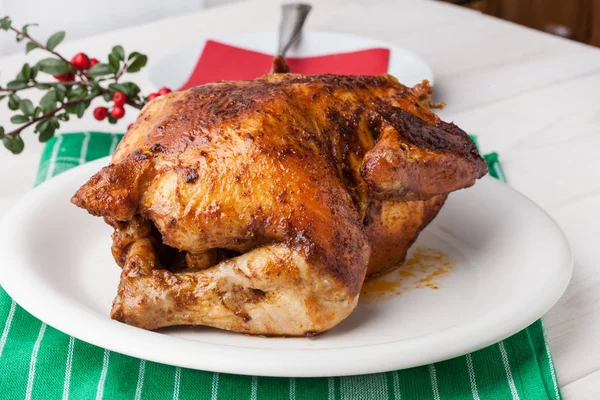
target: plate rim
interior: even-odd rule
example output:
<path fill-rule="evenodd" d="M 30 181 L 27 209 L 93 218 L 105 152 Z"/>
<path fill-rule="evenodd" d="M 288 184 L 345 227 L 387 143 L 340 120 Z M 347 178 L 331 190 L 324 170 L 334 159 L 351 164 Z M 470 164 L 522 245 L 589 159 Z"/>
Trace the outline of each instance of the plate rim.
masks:
<path fill-rule="evenodd" d="M 43 280 L 34 283 L 33 288 L 51 297 L 42 302 L 29 295 L 32 288 L 28 275 L 20 268 L 15 268 L 13 257 L 18 257 L 7 243 L 11 228 L 27 210 L 30 204 L 43 197 L 43 193 L 55 190 L 86 172 L 96 171 L 107 163 L 107 157 L 71 169 L 45 182 L 33 189 L 5 215 L 0 224 L 0 284 L 13 300 L 35 317 L 61 331 L 91 344 L 130 356 L 170 365 L 201 370 L 244 375 L 288 377 L 320 377 L 353 375 L 382 372 L 419 366 L 460 356 L 498 342 L 522 330 L 541 317 L 558 301 L 568 286 L 573 268 L 573 260 L 566 236 L 554 219 L 544 210 L 521 193 L 488 176 L 483 179 L 494 185 L 499 185 L 536 208 L 551 222 L 556 238 L 562 247 L 560 257 L 564 265 L 556 276 L 543 291 L 527 296 L 538 299 L 535 307 L 531 306 L 509 329 L 501 329 L 508 318 L 515 319 L 511 309 L 504 307 L 489 315 L 424 336 L 391 342 L 352 347 L 355 351 L 348 351 L 348 347 L 321 349 L 265 349 L 195 341 L 193 346 L 187 346 L 190 340 L 147 331 L 117 322 L 76 302 L 69 302 L 67 298 L 56 294 L 53 289 L 42 285 Z M 458 340 L 454 337 L 458 331 L 481 334 L 470 340 Z M 239 360 L 262 359 L 261 363 L 246 363 Z M 423 345 L 433 341 L 436 345 L 429 348 Z M 542 295 L 543 301 L 539 302 L 538 294 Z M 290 358 L 293 362 L 280 362 Z M 70 312 L 55 312 L 56 309 Z M 465 332 L 458 336 L 464 339 Z M 381 354 L 386 354 L 386 358 L 380 358 Z M 76 325 L 71 320 L 80 321 Z"/>
<path fill-rule="evenodd" d="M 157 88 L 163 86 L 156 77 L 157 71 L 160 65 L 168 63 L 173 57 L 185 48 L 196 44 L 203 47 L 207 40 L 215 40 L 234 45 L 239 38 L 248 35 L 276 35 L 276 31 L 266 30 L 256 30 L 243 32 L 231 35 L 226 34 L 218 35 L 218 37 L 207 37 L 189 41 L 167 52 L 157 60 L 157 62 L 148 70 L 148 79 L 151 84 Z M 350 40 L 355 39 L 366 40 L 372 42 L 372 46 L 388 47 L 390 51 L 390 61 L 394 52 L 401 53 L 406 53 L 418 61 L 427 72 L 429 76 L 422 78 L 428 80 L 433 87 L 436 79 L 432 66 L 420 55 L 408 49 L 388 41 L 375 38 L 350 32 L 340 31 L 331 31 L 324 29 L 314 29 L 306 28 L 305 33 L 320 35 L 343 36 Z M 193 71 L 190 71 L 187 77 L 183 79 L 181 84 L 185 83 Z"/>

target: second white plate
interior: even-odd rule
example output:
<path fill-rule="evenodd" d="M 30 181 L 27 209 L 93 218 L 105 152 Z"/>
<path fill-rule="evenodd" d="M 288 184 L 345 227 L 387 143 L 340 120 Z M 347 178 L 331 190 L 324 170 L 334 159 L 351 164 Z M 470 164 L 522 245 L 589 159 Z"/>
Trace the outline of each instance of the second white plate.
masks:
<path fill-rule="evenodd" d="M 522 195 L 490 177 L 485 177 L 472 188 L 451 194 L 441 213 L 419 238 L 415 246 L 438 249 L 453 260 L 454 267 L 437 283 L 438 289 L 415 289 L 373 304 L 363 304 L 341 325 L 313 340 L 302 338 L 260 338 L 207 328 L 174 328 L 157 332 L 141 330 L 109 319 L 109 309 L 117 289 L 119 270 L 110 254 L 110 228 L 101 220 L 70 204 L 69 199 L 79 186 L 109 161 L 104 159 L 68 171 L 33 190 L 0 223 L 0 284 L 22 307 L 49 325 L 85 341 L 120 353 L 171 365 L 226 373 L 298 377 L 355 375 L 412 367 L 450 358 L 482 348 L 514 334 L 539 318 L 559 299 L 570 279 L 572 265 L 568 245 L 560 229 L 546 213 Z"/>

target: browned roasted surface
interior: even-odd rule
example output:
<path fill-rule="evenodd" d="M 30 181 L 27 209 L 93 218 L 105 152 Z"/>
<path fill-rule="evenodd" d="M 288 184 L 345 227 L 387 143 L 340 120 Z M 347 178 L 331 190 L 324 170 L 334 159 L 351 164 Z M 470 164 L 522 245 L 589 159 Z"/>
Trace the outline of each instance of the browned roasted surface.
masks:
<path fill-rule="evenodd" d="M 440 195 L 427 200 L 407 201 L 384 201 L 376 199 L 371 199 L 364 220 L 364 224 L 368 235 L 372 250 L 367 272 L 368 276 L 378 275 L 399 267 L 404 260 L 408 250 L 417 238 L 419 234 L 437 214 L 445 202 L 447 195 Z"/>
<path fill-rule="evenodd" d="M 469 137 L 455 125 L 442 122 L 418 99 L 428 97 L 428 86 L 420 86 L 417 94 L 386 75 L 377 77 L 307 76 L 275 73 L 252 81 L 214 83 L 160 97 L 147 105 L 121 142 L 110 165 L 91 178 L 73 197 L 74 203 L 107 220 L 115 228 L 113 254 L 123 269 L 122 280 L 113 307 L 113 318 L 147 329 L 184 324 L 200 324 L 248 333 L 276 335 L 301 335 L 328 330 L 343 320 L 354 309 L 365 275 L 396 267 L 420 231 L 436 215 L 448 192 L 469 186 L 487 170 Z"/>

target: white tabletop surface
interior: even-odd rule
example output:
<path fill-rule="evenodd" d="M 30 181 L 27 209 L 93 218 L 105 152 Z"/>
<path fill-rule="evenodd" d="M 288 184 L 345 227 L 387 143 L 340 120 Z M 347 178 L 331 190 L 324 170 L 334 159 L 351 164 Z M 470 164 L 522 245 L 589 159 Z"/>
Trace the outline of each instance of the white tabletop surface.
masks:
<path fill-rule="evenodd" d="M 571 244 L 575 260 L 574 275 L 565 295 L 544 319 L 549 342 L 564 396 L 573 399 L 600 399 L 600 100 L 600 50 L 495 19 L 464 8 L 426 0 L 329 1 L 311 0 L 315 7 L 308 21 L 308 28 L 353 33 L 388 41 L 411 50 L 429 62 L 436 75 L 436 99 L 447 102 L 447 107 L 439 113 L 446 120 L 454 121 L 465 130 L 478 135 L 483 152 L 498 151 L 510 184 L 545 208 L 562 226 Z M 59 50 L 68 56 L 82 50 L 91 56 L 106 55 L 114 44 L 121 44 L 129 51 L 137 50 L 149 55 L 150 63 L 185 43 L 209 36 L 276 29 L 279 19 L 279 0 L 258 0 L 232 4 L 191 14 L 62 44 Z M 23 154 L 15 157 L 1 148 L 0 155 L 0 217 L 33 185 L 42 145 L 38 143 L 31 131 L 24 134 L 27 146 Z M 128 109 L 128 113 L 117 127 L 95 121 L 91 116 L 69 122 L 64 131 L 109 130 L 121 131 L 135 118 L 136 110 Z M 1 79 L 3 83 L 15 76 L 26 59 L 24 54 L 0 58 Z M 131 76 L 147 92 L 152 90 L 145 71 Z M 4 103 L 0 109 L 0 124 L 9 127 L 9 112 Z M 26 58 L 30 61 L 43 55 L 37 49 Z"/>

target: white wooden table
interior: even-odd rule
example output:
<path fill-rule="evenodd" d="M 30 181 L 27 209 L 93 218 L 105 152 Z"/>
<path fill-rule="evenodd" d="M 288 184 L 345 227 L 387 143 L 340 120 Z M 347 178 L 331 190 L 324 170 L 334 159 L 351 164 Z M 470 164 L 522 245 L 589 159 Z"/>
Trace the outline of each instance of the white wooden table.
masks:
<path fill-rule="evenodd" d="M 498 151 L 509 183 L 545 208 L 560 224 L 569 238 L 576 262 L 573 278 L 563 298 L 545 317 L 548 338 L 565 398 L 596 399 L 600 397 L 600 103 L 600 50 L 531 30 L 444 3 L 422 0 L 333 1 L 311 0 L 315 7 L 308 21 L 308 28 L 354 33 L 388 41 L 417 53 L 431 64 L 436 74 L 436 98 L 449 104 L 439 115 L 479 137 L 483 152 Z M 149 55 L 150 63 L 189 41 L 216 35 L 276 29 L 279 19 L 279 0 L 261 0 L 232 4 L 186 16 L 117 31 L 61 45 L 61 51 L 67 55 L 83 50 L 91 56 L 104 56 L 114 44 L 121 44 L 129 51 L 138 50 Z M 25 132 L 27 146 L 24 154 L 13 156 L 2 149 L 0 153 L 0 216 L 32 187 L 41 147 L 31 132 Z M 66 130 L 123 130 L 135 117 L 135 110 L 128 108 L 128 113 L 116 128 L 96 121 L 90 116 L 68 123 Z M 3 83 L 15 76 L 25 59 L 24 55 L 0 58 L 0 77 Z M 132 78 L 148 92 L 152 89 L 145 71 Z M 0 109 L 0 124 L 7 126 L 10 115 L 4 104 Z M 42 56 L 41 52 L 33 51 L 27 60 Z"/>

